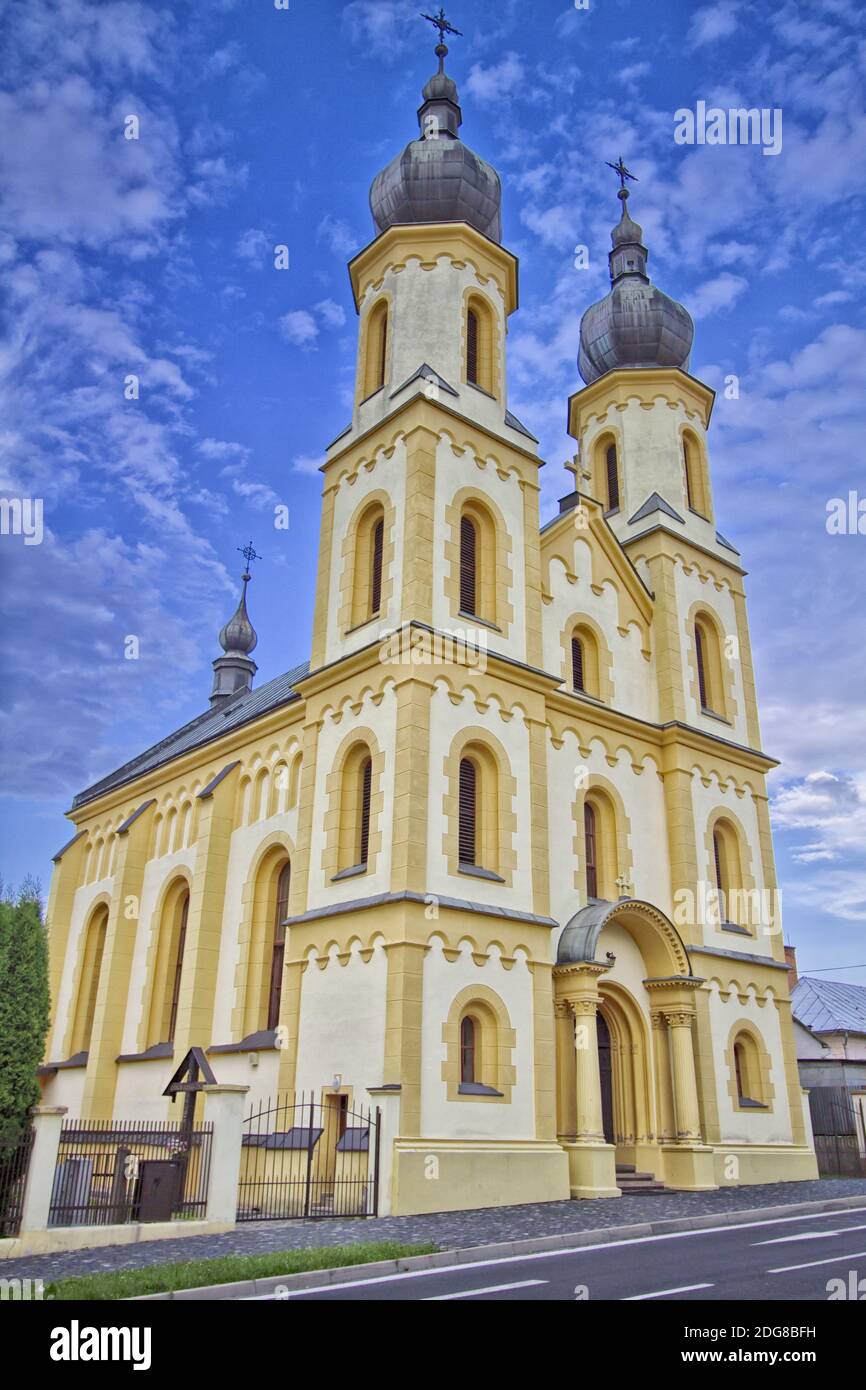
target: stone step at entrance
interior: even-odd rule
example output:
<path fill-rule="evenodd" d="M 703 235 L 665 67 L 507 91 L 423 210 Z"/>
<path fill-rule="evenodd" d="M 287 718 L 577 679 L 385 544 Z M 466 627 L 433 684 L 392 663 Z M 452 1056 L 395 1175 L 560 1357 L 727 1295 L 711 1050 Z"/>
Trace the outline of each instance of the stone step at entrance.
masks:
<path fill-rule="evenodd" d="M 640 1193 L 653 1194 L 663 1193 L 667 1190 L 662 1182 L 658 1181 L 651 1173 L 637 1172 L 633 1165 L 616 1165 L 616 1184 L 623 1193 L 632 1194 Z"/>

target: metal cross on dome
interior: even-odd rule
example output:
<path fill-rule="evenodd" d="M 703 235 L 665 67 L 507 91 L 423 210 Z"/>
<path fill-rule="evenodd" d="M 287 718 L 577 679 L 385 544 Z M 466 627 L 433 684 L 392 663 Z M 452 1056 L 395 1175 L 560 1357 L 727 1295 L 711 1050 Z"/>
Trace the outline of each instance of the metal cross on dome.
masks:
<path fill-rule="evenodd" d="M 627 168 L 621 155 L 616 165 L 606 160 L 606 165 L 616 172 L 620 178 L 621 188 L 625 188 L 627 180 L 638 181 L 636 177 Z"/>
<path fill-rule="evenodd" d="M 251 540 L 244 548 L 238 547 L 236 548 L 241 553 L 245 560 L 245 570 L 248 577 L 249 577 L 250 566 L 252 561 L 262 559 L 255 551 Z"/>
<path fill-rule="evenodd" d="M 444 39 L 446 34 L 458 36 L 463 36 L 462 32 L 453 27 L 447 19 L 445 15 L 444 7 L 440 7 L 438 16 L 433 16 L 422 13 L 421 17 L 430 22 L 439 29 L 440 37 L 440 44 L 444 44 Z"/>

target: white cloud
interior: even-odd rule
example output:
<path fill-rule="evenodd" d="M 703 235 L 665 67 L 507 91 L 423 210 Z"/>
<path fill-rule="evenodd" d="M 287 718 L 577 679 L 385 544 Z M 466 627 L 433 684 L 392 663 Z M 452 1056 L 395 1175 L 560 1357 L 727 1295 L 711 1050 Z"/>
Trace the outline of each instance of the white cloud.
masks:
<path fill-rule="evenodd" d="M 250 228 L 242 234 L 235 245 L 235 252 L 238 257 L 247 262 L 250 268 L 258 270 L 264 267 L 268 254 L 273 254 L 273 242 L 262 229 Z"/>
<path fill-rule="evenodd" d="M 471 97 L 482 103 L 507 100 L 525 81 L 526 76 L 523 62 L 515 52 L 508 52 L 499 63 L 486 67 L 480 63 L 475 63 L 471 69 L 466 84 L 466 89 Z"/>
<path fill-rule="evenodd" d="M 738 14 L 740 7 L 738 3 L 728 3 L 724 2 L 701 7 L 693 16 L 689 29 L 687 41 L 691 47 L 696 48 L 730 36 L 737 29 L 739 21 Z"/>
<path fill-rule="evenodd" d="M 343 258 L 350 257 L 358 250 L 359 244 L 348 223 L 327 213 L 319 223 L 317 230 L 317 236 L 320 240 L 324 240 L 334 254 Z"/>
<path fill-rule="evenodd" d="M 314 344 L 318 336 L 319 329 L 313 314 L 306 310 L 296 310 L 283 315 L 279 321 L 279 327 L 282 334 L 287 341 L 297 346 L 308 347 Z"/>
<path fill-rule="evenodd" d="M 690 293 L 688 307 L 694 318 L 698 319 L 705 318 L 712 314 L 732 307 L 748 287 L 748 281 L 742 277 L 726 271 L 706 282 Z"/>
<path fill-rule="evenodd" d="M 346 319 L 345 311 L 341 305 L 330 299 L 326 299 L 319 302 L 315 307 L 326 327 L 331 328 L 341 327 L 345 325 Z"/>

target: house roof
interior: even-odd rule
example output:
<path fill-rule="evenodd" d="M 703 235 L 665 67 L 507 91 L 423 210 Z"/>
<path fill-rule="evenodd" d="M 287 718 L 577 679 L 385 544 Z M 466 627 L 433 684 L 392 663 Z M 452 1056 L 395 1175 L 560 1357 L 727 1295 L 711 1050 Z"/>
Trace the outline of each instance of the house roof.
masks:
<path fill-rule="evenodd" d="M 212 741 L 271 710 L 300 698 L 293 685 L 309 673 L 309 662 L 304 662 L 290 671 L 270 681 L 256 690 L 246 692 L 239 698 L 209 709 L 158 743 L 75 796 L 72 806 L 73 810 L 195 748 Z"/>
<path fill-rule="evenodd" d="M 803 1025 L 816 1033 L 852 1032 L 866 1034 L 866 986 L 807 977 L 800 977 L 792 993 L 792 1009 L 794 1017 Z"/>

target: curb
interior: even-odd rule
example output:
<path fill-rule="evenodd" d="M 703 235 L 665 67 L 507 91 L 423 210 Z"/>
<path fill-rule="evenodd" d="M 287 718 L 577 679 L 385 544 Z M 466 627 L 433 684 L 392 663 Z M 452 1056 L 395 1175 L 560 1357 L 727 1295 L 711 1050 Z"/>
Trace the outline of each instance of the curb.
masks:
<path fill-rule="evenodd" d="M 746 1225 L 754 1221 L 818 1213 L 831 1213 L 866 1204 L 865 1194 L 785 1205 L 647 1222 L 439 1251 L 432 1254 L 276 1276 L 133 1297 L 124 1301 L 213 1301 L 253 1298 L 272 1294 L 278 1286 L 293 1291 L 321 1288 L 350 1279 L 361 1281 L 390 1274 L 473 1263 L 482 1260 L 594 1246 L 613 1240 L 625 1240 L 726 1226 Z"/>

